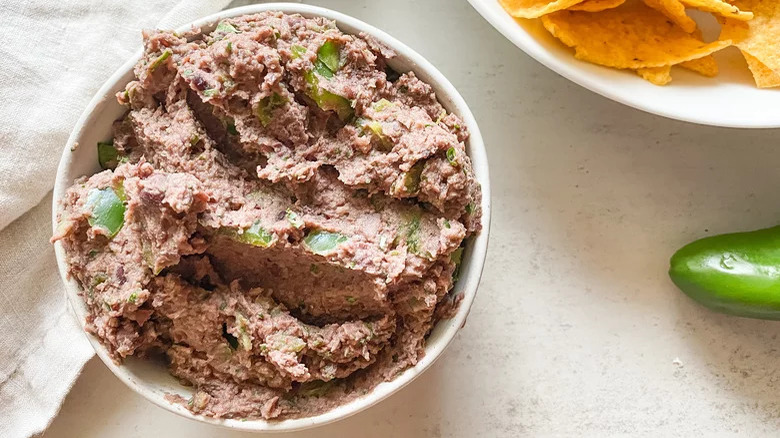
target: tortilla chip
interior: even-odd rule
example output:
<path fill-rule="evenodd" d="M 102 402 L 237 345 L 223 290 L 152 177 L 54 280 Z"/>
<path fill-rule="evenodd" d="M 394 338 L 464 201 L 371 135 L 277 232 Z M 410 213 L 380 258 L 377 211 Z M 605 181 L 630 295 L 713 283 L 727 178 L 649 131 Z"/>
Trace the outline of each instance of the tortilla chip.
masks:
<path fill-rule="evenodd" d="M 780 1 L 770 0 L 734 0 L 733 4 L 743 10 L 754 12 L 754 18 L 748 22 L 727 18 L 721 18 L 721 38 L 733 39 L 734 43 L 744 54 L 758 87 L 772 87 L 775 82 L 774 76 L 780 74 Z"/>
<path fill-rule="evenodd" d="M 672 81 L 671 74 L 671 66 L 663 66 L 661 67 L 655 67 L 641 68 L 636 70 L 637 74 L 644 79 L 656 85 L 665 85 Z"/>
<path fill-rule="evenodd" d="M 667 66 L 703 57 L 731 45 L 730 41 L 726 40 L 704 43 L 674 24 L 669 22 L 665 16 L 640 2 L 636 1 L 627 3 L 618 8 L 592 13 L 577 11 L 559 11 L 542 17 L 542 22 L 545 28 L 565 44 L 575 48 L 575 55 L 578 59 L 615 68 L 632 69 Z"/>
<path fill-rule="evenodd" d="M 654 9 L 659 11 L 682 28 L 685 31 L 690 33 L 694 31 L 697 26 L 694 20 L 687 15 L 685 11 L 685 6 L 678 0 L 643 0 L 646 5 Z"/>
<path fill-rule="evenodd" d="M 768 88 L 780 86 L 780 74 L 777 73 L 770 69 L 759 60 L 746 52 L 742 52 L 752 73 L 757 86 L 760 88 Z"/>
<path fill-rule="evenodd" d="M 751 20 L 754 16 L 752 12 L 746 11 L 741 11 L 738 7 L 721 0 L 680 0 L 685 6 L 708 12 L 711 12 L 725 17 L 743 21 Z"/>
<path fill-rule="evenodd" d="M 607 9 L 611 9 L 619 6 L 623 4 L 627 0 L 586 0 L 581 3 L 568 8 L 567 10 L 576 11 L 599 12 Z"/>
<path fill-rule="evenodd" d="M 565 9 L 580 3 L 586 0 L 498 0 L 502 7 L 511 15 L 518 18 L 537 18 L 546 14 Z"/>
<path fill-rule="evenodd" d="M 682 67 L 700 74 L 707 77 L 716 77 L 719 71 L 717 63 L 715 59 L 712 55 L 710 55 L 693 60 L 683 62 L 679 64 Z"/>

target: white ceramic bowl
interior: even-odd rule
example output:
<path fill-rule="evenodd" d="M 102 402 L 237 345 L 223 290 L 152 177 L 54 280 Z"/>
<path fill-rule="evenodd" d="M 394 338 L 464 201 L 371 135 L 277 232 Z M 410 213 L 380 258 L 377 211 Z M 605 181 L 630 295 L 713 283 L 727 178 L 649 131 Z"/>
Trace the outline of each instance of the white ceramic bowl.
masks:
<path fill-rule="evenodd" d="M 268 3 L 232 9 L 200 19 L 192 24 L 209 31 L 219 19 L 277 9 L 286 13 L 299 13 L 305 16 L 322 16 L 334 20 L 342 31 L 353 34 L 364 32 L 373 36 L 395 50 L 399 56 L 389 64 L 400 72 L 413 71 L 423 80 L 432 85 L 445 108 L 461 117 L 471 133 L 467 148 L 476 176 L 482 187 L 482 232 L 470 240 L 464 254 L 461 277 L 455 288 L 465 294 L 455 318 L 438 322 L 428 339 L 425 356 L 416 366 L 405 371 L 392 381 L 381 384 L 368 394 L 328 412 L 312 417 L 271 422 L 261 420 L 247 421 L 216 419 L 193 414 L 182 406 L 170 403 L 164 398 L 167 393 L 181 394 L 187 399 L 191 394 L 191 390 L 179 384 L 161 363 L 130 358 L 121 365 L 115 364 L 97 338 L 88 335 L 89 340 L 99 356 L 110 370 L 133 390 L 159 406 L 185 417 L 230 428 L 251 431 L 291 431 L 322 425 L 354 414 L 378 402 L 406 385 L 434 362 L 452 340 L 459 328 L 463 326 L 475 296 L 486 256 L 491 209 L 487 158 L 480 131 L 473 116 L 464 100 L 448 80 L 432 65 L 416 52 L 384 32 L 356 19 L 331 10 L 301 4 L 283 3 Z M 140 51 L 107 81 L 92 100 L 78 121 L 64 150 L 58 169 L 53 198 L 53 226 L 56 227 L 56 213 L 64 193 L 77 176 L 96 174 L 99 170 L 95 142 L 111 137 L 111 123 L 124 113 L 125 109 L 118 104 L 114 96 L 133 78 L 132 68 L 141 55 Z M 58 242 L 55 247 L 58 265 L 71 306 L 83 328 L 88 310 L 79 294 L 79 287 L 76 281 L 68 277 L 64 251 Z M 189 24 L 179 30 L 189 29 Z"/>
<path fill-rule="evenodd" d="M 780 100 L 780 89 L 759 89 L 755 87 L 752 77 L 740 52 L 732 47 L 715 54 L 721 72 L 716 78 L 707 78 L 678 67 L 672 70 L 673 81 L 665 86 L 656 86 L 642 79 L 632 72 L 604 67 L 575 59 L 572 49 L 565 46 L 547 32 L 538 20 L 515 20 L 502 8 L 497 0 L 469 0 L 472 6 L 505 37 L 526 53 L 555 72 L 584 87 L 611 99 L 641 110 L 667 117 L 694 123 L 728 127 L 751 128 L 769 128 L 780 127 L 780 112 L 776 109 Z M 698 21 L 706 37 L 717 37 L 717 24 L 713 18 L 693 11 L 692 17 Z"/>

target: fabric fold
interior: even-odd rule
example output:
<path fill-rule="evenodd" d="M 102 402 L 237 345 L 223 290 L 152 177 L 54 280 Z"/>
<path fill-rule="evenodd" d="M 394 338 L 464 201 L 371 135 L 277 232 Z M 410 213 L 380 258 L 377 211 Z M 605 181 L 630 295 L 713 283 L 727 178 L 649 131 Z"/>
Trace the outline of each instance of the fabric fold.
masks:
<path fill-rule="evenodd" d="M 4 335 L 0 339 L 0 436 L 12 438 L 29 436 L 43 431 L 53 418 L 84 364 L 94 353 L 68 305 L 56 266 L 53 247 L 49 242 L 51 234 L 51 192 L 60 155 L 70 133 L 87 104 L 105 80 L 140 47 L 142 28 L 172 28 L 223 9 L 230 0 L 153 0 L 141 2 L 101 2 L 94 0 L 67 0 L 55 2 L 28 1 L 0 3 L 0 13 L 4 18 L 0 28 L 3 43 L 0 47 L 0 98 L 5 104 L 0 109 L 0 248 L 0 329 Z"/>

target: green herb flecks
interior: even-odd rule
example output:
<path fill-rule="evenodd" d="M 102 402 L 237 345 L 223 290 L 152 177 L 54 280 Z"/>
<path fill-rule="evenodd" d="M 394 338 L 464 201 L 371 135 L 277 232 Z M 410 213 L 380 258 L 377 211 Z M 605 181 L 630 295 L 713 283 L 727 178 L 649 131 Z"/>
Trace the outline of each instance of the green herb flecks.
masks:
<path fill-rule="evenodd" d="M 209 88 L 205 90 L 202 93 L 204 97 L 212 97 L 218 94 L 219 94 L 219 90 L 215 88 Z"/>
<path fill-rule="evenodd" d="M 408 215 L 402 229 L 402 234 L 405 240 L 409 252 L 415 254 L 419 253 L 420 248 L 421 226 L 421 216 L 419 212 L 413 212 Z"/>
<path fill-rule="evenodd" d="M 98 273 L 92 278 L 90 287 L 88 288 L 92 291 L 93 291 L 95 287 L 107 281 L 107 276 L 103 273 Z"/>
<path fill-rule="evenodd" d="M 169 58 L 172 54 L 171 50 L 167 49 L 151 63 L 150 64 L 148 68 L 148 72 L 151 73 L 155 71 L 159 66 Z"/>
<path fill-rule="evenodd" d="M 457 152 L 455 148 L 454 147 L 450 147 L 446 152 L 446 157 L 448 161 L 452 166 L 457 167 L 459 164 L 457 160 Z"/>

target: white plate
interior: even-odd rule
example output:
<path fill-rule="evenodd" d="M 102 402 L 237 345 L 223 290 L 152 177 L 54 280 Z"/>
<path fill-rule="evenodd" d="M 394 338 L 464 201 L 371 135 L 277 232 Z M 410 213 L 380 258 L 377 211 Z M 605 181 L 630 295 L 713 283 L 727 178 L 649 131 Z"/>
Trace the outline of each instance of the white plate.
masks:
<path fill-rule="evenodd" d="M 469 0 L 472 6 L 503 35 L 526 53 L 557 73 L 586 88 L 611 99 L 641 110 L 671 118 L 699 124 L 744 128 L 771 128 L 780 127 L 780 89 L 759 89 L 755 87 L 752 77 L 740 52 L 732 47 L 715 54 L 721 73 L 716 78 L 707 78 L 678 67 L 673 68 L 671 83 L 665 86 L 657 86 L 645 81 L 632 72 L 608 68 L 575 59 L 571 48 L 565 46 L 547 32 L 538 20 L 514 20 L 500 5 L 497 0 Z M 700 23 L 706 37 L 717 36 L 717 24 L 713 18 L 693 10 L 692 17 Z"/>
<path fill-rule="evenodd" d="M 471 135 L 466 145 L 477 179 L 482 187 L 482 232 L 469 241 L 464 252 L 460 279 L 454 287 L 465 295 L 455 316 L 451 319 L 438 322 L 427 339 L 424 356 L 417 365 L 406 370 L 391 381 L 382 383 L 367 394 L 325 413 L 311 417 L 271 422 L 260 420 L 243 421 L 234 419 L 217 419 L 193 414 L 181 405 L 169 403 L 165 398 L 167 393 L 180 394 L 187 399 L 191 394 L 191 390 L 179 384 L 161 363 L 130 358 L 120 365 L 113 362 L 104 346 L 93 336 L 87 336 L 97 354 L 111 371 L 133 390 L 159 406 L 185 417 L 229 428 L 250 431 L 290 431 L 319 426 L 354 414 L 376 403 L 405 386 L 433 363 L 441 354 L 464 324 L 477 290 L 486 255 L 490 220 L 490 192 L 487 159 L 483 141 L 474 117 L 463 99 L 450 82 L 430 63 L 410 48 L 384 32 L 356 19 L 328 9 L 293 3 L 266 3 L 227 10 L 196 21 L 192 24 L 209 31 L 220 19 L 270 10 L 275 10 L 307 16 L 322 16 L 334 20 L 342 31 L 352 34 L 367 33 L 395 50 L 399 56 L 388 63 L 399 72 L 413 71 L 433 87 L 439 100 L 447 110 L 461 116 Z M 89 104 L 78 121 L 64 149 L 57 173 L 53 199 L 53 230 L 56 229 L 57 212 L 62 198 L 77 177 L 93 174 L 100 171 L 97 160 L 96 142 L 111 138 L 111 123 L 127 111 L 116 102 L 115 94 L 134 78 L 132 69 L 141 55 L 140 51 L 106 82 Z M 76 281 L 68 277 L 64 251 L 59 241 L 55 246 L 55 253 L 69 302 L 83 328 L 88 312 Z M 191 28 L 189 24 L 178 28 L 182 31 Z"/>

